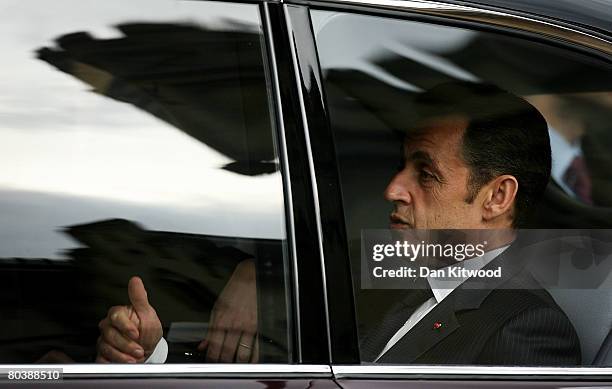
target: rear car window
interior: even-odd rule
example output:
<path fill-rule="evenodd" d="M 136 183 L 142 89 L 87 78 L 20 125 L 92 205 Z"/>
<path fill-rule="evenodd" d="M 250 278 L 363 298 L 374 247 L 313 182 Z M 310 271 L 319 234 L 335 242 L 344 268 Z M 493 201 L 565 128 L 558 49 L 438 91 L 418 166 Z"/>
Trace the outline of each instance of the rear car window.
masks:
<path fill-rule="evenodd" d="M 40 1 L 8 1 L 1 1 L 0 22 L 3 78 L 0 82 L 0 204 L 0 363 L 177 362 L 181 363 L 232 362 L 288 362 L 289 350 L 285 293 L 286 243 L 284 198 L 270 104 L 260 17 L 257 5 L 164 0 L 104 1 L 62 0 L 43 5 Z M 110 323 L 124 313 L 137 330 L 133 336 Z M 131 343 L 119 355 L 108 346 L 112 337 Z M 149 359 L 158 340 L 167 342 L 162 356 Z M 157 329 L 155 342 L 146 339 L 145 323 Z"/>
<path fill-rule="evenodd" d="M 609 63 L 568 50 L 517 37 L 429 23 L 347 13 L 315 10 L 311 14 L 337 155 L 353 279 L 362 363 L 367 364 L 459 364 L 559 366 L 593 365 L 606 366 L 611 363 L 607 353 L 612 295 L 609 283 L 612 215 L 610 162 L 612 99 L 612 81 Z M 544 267 L 508 284 L 463 291 L 474 282 L 467 277 L 433 285 L 425 274 L 418 282 L 406 275 L 411 264 L 402 248 L 382 245 L 399 233 L 425 245 L 421 231 L 441 239 L 440 230 L 463 231 L 468 237 L 473 229 L 494 229 L 501 225 L 527 238 L 530 250 L 546 242 L 552 243 L 533 257 Z M 471 270 L 485 269 L 513 251 L 521 240 L 514 238 L 489 250 L 491 258 Z M 386 258 L 396 255 L 394 272 L 381 276 Z M 529 196 L 537 190 L 540 194 L 537 202 Z M 475 204 L 483 205 L 473 220 Z"/>

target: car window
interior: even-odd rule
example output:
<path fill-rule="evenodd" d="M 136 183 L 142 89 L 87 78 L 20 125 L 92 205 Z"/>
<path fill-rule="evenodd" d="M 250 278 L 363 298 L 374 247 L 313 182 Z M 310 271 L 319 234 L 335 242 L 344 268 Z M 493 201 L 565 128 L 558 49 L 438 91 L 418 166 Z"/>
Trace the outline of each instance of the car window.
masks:
<path fill-rule="evenodd" d="M 0 363 L 71 363 L 144 362 L 148 363 L 287 362 L 289 357 L 288 308 L 285 298 L 286 240 L 283 187 L 270 104 L 260 17 L 257 5 L 166 0 L 61 0 L 52 2 L 4 0 L 0 2 L 0 45 L 3 77 L 0 81 L 0 270 Z"/>
<path fill-rule="evenodd" d="M 611 364 L 607 354 L 609 314 L 612 311 L 609 277 L 612 177 L 608 169 L 612 132 L 612 81 L 610 64 L 562 47 L 543 44 L 530 39 L 429 23 L 314 9 L 311 15 L 338 164 L 355 297 L 362 363 L 574 366 Z M 512 237 L 504 243 L 468 258 L 485 257 L 481 265 L 474 265 L 475 272 L 512 257 L 529 256 L 529 268 L 493 286 L 485 283 L 467 292 L 475 276 L 455 277 L 455 282 L 434 285 L 429 274 L 410 281 L 407 268 L 411 266 L 398 247 L 387 247 L 398 235 L 426 246 L 427 241 L 418 231 L 427 231 L 429 239 L 457 242 L 457 230 L 471 237 L 469 230 L 512 231 Z M 376 265 L 382 269 L 392 271 L 382 281 L 372 274 Z M 394 257 L 396 268 L 383 269 L 387 257 Z M 467 269 L 477 261 L 466 261 L 461 265 Z M 601 330 L 593 322 L 606 322 Z"/>

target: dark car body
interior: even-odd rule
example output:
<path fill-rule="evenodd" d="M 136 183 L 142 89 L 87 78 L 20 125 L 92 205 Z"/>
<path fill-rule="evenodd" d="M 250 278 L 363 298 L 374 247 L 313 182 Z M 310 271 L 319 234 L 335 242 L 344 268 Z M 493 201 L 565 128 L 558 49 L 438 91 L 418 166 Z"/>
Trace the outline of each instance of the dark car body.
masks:
<path fill-rule="evenodd" d="M 572 50 L 610 64 L 612 60 L 612 2 L 596 0 L 577 1 L 447 0 L 320 0 L 256 1 L 247 2 L 259 6 L 265 40 L 267 62 L 264 66 L 270 70 L 274 119 L 280 141 L 280 165 L 289 180 L 284 182 L 289 229 L 289 251 L 291 255 L 290 302 L 293 307 L 291 343 L 296 345 L 290 363 L 248 364 L 78 365 L 40 365 L 35 368 L 63 368 L 62 383 L 46 382 L 64 387 L 90 387 L 194 388 L 199 387 L 240 388 L 423 388 L 536 387 L 547 388 L 600 387 L 612 385 L 612 368 L 600 367 L 549 368 L 519 367 L 387 365 L 362 365 L 360 361 L 358 333 L 342 197 L 324 84 L 311 22 L 310 9 L 336 10 L 459 26 L 510 35 Z M 201 140 L 232 156 L 231 145 L 222 138 Z M 32 365 L 2 365 L 3 369 L 30 369 Z M 227 168 L 241 170 L 240 163 Z M 256 168 L 264 170 L 272 168 L 264 164 Z M 15 384 L 4 380 L 0 386 Z M 25 386 L 42 382 L 29 381 Z M 52 0 L 41 6 L 52 6 Z"/>

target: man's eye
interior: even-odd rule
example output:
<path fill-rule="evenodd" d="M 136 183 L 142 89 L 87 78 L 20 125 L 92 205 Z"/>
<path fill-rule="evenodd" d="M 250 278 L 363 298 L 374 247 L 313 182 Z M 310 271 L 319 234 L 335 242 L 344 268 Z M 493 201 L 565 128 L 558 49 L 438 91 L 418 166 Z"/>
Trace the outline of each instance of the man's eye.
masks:
<path fill-rule="evenodd" d="M 425 170 L 420 170 L 419 173 L 419 180 L 422 182 L 428 182 L 436 179 L 436 177 L 432 174 Z"/>

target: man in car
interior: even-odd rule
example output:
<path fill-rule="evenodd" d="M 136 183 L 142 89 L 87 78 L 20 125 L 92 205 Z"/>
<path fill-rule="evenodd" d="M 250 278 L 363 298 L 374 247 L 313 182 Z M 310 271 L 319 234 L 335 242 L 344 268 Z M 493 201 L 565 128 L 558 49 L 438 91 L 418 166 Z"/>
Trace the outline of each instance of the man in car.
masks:
<path fill-rule="evenodd" d="M 572 325 L 562 310 L 525 269 L 525 262 L 531 259 L 529 244 L 517 236 L 516 229 L 523 225 L 543 194 L 550 177 L 551 153 L 546 121 L 536 109 L 524 100 L 490 85 L 467 83 L 449 83 L 433 88 L 417 98 L 418 122 L 407 132 L 404 143 L 404 164 L 385 189 L 385 198 L 395 206 L 391 214 L 391 229 L 443 229 L 488 230 L 499 240 L 481 257 L 463 261 L 473 269 L 503 269 L 501 278 L 467 279 L 459 278 L 443 285 L 433 277 L 427 277 L 428 287 L 417 293 L 408 293 L 403 301 L 388 312 L 380 324 L 362 342 L 362 360 L 380 363 L 442 363 L 508 365 L 575 365 L 581 362 L 579 339 Z"/>
<path fill-rule="evenodd" d="M 546 122 L 537 110 L 524 100 L 490 85 L 467 83 L 449 83 L 431 89 L 417 98 L 418 121 L 407 131 L 404 143 L 404 165 L 385 189 L 385 198 L 395 205 L 391 217 L 391 229 L 454 229 L 503 231 L 496 246 L 479 259 L 481 268 L 503 265 L 504 277 L 476 285 L 474 279 L 460 279 L 451 287 L 439 287 L 432 278 L 424 291 L 406 293 L 406 299 L 391 310 L 362 342 L 362 359 L 367 362 L 392 363 L 555 365 L 575 365 L 580 363 L 580 345 L 574 329 L 565 315 L 548 294 L 523 269 L 521 258 L 523 247 L 514 230 L 520 227 L 543 193 L 550 177 L 551 155 Z M 163 344 L 160 324 L 153 308 L 147 303 L 143 283 L 136 278 L 129 283 L 131 306 L 114 307 L 100 324 L 101 332 L 98 348 L 100 362 L 117 362 L 164 361 L 150 356 Z M 227 347 L 222 340 L 216 347 L 224 350 L 231 360 L 252 345 L 235 342 L 236 334 Z M 226 315 L 249 318 L 251 310 L 242 305 L 237 309 L 228 308 Z M 249 296 L 248 287 L 236 292 L 228 285 L 228 295 Z M 234 327 L 240 333 L 240 319 Z M 211 347 L 206 341 L 201 347 Z"/>

